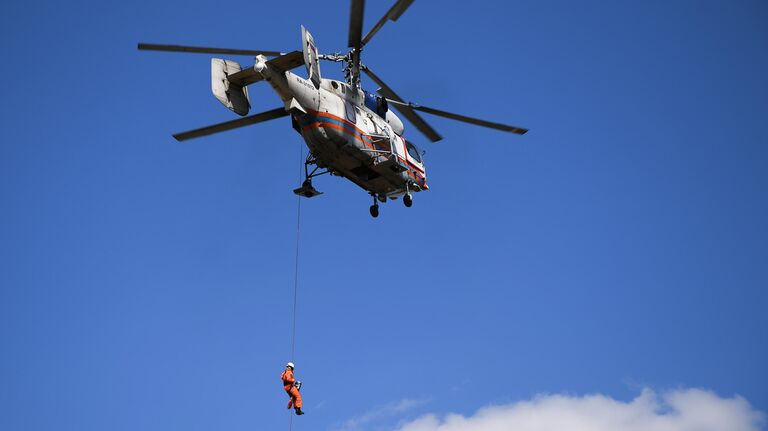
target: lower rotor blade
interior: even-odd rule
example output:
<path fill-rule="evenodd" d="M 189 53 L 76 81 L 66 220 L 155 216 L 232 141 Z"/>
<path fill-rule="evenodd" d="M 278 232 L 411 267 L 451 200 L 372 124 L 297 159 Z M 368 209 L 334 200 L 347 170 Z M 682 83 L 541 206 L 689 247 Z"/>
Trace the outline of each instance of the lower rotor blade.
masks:
<path fill-rule="evenodd" d="M 428 123 L 415 112 L 409 104 L 405 102 L 387 85 L 367 67 L 362 69 L 367 75 L 381 87 L 378 92 L 386 98 L 395 102 L 394 107 L 404 116 L 422 133 L 432 142 L 440 141 L 442 138 Z"/>
<path fill-rule="evenodd" d="M 290 115 L 284 108 L 278 108 L 272 110 L 242 118 L 192 130 L 175 134 L 172 136 L 178 141 L 183 141 L 195 138 L 209 135 L 266 121 Z"/>
<path fill-rule="evenodd" d="M 396 106 L 399 105 L 406 105 L 416 110 L 468 123 L 490 128 L 522 135 L 528 132 L 528 129 L 497 123 L 475 118 L 449 112 L 427 107 L 394 100 L 388 100 Z"/>
<path fill-rule="evenodd" d="M 222 48 L 202 47 L 198 47 L 178 45 L 152 44 L 144 43 L 138 43 L 138 50 L 147 50 L 173 52 L 199 53 L 212 54 L 225 54 L 251 56 L 263 55 L 268 56 L 278 56 L 282 54 L 277 51 L 249 50 Z"/>

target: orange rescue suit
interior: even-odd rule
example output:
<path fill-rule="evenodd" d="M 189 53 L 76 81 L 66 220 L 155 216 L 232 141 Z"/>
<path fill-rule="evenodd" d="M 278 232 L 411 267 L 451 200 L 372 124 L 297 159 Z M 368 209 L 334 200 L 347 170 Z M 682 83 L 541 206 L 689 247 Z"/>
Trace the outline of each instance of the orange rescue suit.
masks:
<path fill-rule="evenodd" d="M 302 399 L 299 390 L 294 386 L 295 380 L 292 370 L 288 366 L 281 376 L 285 390 L 291 399 L 288 403 L 288 408 L 294 407 L 295 408 L 302 408 Z"/>

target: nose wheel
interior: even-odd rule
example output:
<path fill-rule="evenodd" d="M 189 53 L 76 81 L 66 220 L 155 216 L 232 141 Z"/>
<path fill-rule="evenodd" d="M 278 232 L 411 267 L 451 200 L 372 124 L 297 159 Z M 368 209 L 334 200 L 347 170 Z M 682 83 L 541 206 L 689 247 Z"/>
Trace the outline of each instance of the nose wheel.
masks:
<path fill-rule="evenodd" d="M 405 206 L 406 207 L 410 208 L 413 204 L 413 200 L 411 194 L 406 194 L 403 198 L 403 202 Z"/>

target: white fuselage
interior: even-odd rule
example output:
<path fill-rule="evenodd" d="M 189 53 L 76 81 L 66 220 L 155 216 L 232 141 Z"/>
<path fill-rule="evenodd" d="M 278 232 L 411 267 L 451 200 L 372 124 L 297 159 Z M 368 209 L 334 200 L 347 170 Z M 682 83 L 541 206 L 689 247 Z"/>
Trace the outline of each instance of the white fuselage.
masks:
<path fill-rule="evenodd" d="M 365 105 L 365 92 L 342 82 L 323 78 L 318 89 L 311 81 L 292 73 L 272 70 L 264 62 L 255 66 L 277 93 L 291 113 L 296 130 L 301 134 L 320 167 L 326 168 L 333 174 L 344 176 L 368 191 L 382 197 L 397 197 L 410 191 L 415 192 L 427 189 L 424 165 L 417 148 L 402 137 L 403 125 L 399 118 L 389 111 L 382 117 Z"/>

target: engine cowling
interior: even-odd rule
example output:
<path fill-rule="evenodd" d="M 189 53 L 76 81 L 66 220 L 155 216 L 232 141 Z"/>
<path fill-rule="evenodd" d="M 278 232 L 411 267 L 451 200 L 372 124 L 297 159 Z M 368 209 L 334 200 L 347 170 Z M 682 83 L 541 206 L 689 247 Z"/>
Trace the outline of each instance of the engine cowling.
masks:
<path fill-rule="evenodd" d="M 364 92 L 365 99 L 365 106 L 382 118 L 388 123 L 396 135 L 402 136 L 404 129 L 402 121 L 391 111 L 389 109 L 387 99 L 372 93 Z"/>
<path fill-rule="evenodd" d="M 388 111 L 388 104 L 386 99 L 382 97 L 369 92 L 365 92 L 365 106 L 378 115 L 382 118 L 385 118 L 385 116 Z"/>
<path fill-rule="evenodd" d="M 402 122 L 397 115 L 396 115 L 391 111 L 387 111 L 384 117 L 386 121 L 390 126 L 395 134 L 401 137 L 404 131 L 404 126 Z"/>

